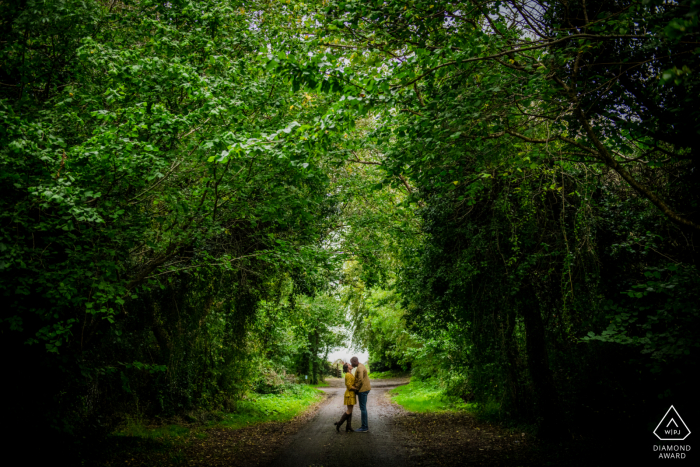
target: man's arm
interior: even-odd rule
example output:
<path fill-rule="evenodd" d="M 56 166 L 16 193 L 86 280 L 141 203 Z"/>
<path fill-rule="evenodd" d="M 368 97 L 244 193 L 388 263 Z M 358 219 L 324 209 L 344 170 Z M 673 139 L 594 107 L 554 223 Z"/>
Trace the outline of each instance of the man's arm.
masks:
<path fill-rule="evenodd" d="M 355 374 L 355 382 L 353 386 L 354 391 L 360 391 L 358 390 L 362 387 L 364 380 L 365 374 L 361 369 L 359 365 Z"/>

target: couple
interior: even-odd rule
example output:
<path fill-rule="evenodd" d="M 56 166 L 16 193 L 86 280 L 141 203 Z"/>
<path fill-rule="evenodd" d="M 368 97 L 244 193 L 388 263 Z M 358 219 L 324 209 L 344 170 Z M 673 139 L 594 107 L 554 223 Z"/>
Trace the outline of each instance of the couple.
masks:
<path fill-rule="evenodd" d="M 347 407 L 346 411 L 342 416 L 340 421 L 334 423 L 338 432 L 342 424 L 347 420 L 346 432 L 368 432 L 368 420 L 366 407 L 367 401 L 367 397 L 370 391 L 370 383 L 366 366 L 360 363 L 357 357 L 352 357 L 349 364 L 345 363 L 342 368 L 345 374 L 345 381 L 346 389 L 344 397 L 344 403 Z M 351 423 L 353 407 L 356 403 L 356 393 L 360 406 L 362 426 L 356 430 L 352 429 Z M 355 375 L 350 371 L 355 368 Z"/>

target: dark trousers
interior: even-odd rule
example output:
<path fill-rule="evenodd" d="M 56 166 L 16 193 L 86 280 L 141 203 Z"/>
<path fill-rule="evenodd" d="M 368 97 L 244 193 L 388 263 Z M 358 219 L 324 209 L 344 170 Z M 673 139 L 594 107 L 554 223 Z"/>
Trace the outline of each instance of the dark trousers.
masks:
<path fill-rule="evenodd" d="M 367 408 L 366 410 L 367 404 L 367 398 L 370 391 L 363 392 L 358 393 L 359 404 L 361 412 L 361 428 L 365 428 L 368 429 L 368 423 Z"/>

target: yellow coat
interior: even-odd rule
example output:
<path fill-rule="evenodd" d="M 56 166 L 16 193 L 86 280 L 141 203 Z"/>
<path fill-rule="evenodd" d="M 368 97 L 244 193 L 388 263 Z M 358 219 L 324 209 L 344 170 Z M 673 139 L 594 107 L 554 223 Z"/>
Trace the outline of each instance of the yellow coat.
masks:
<path fill-rule="evenodd" d="M 346 390 L 344 396 L 344 405 L 355 405 L 356 401 L 355 392 L 350 390 L 355 383 L 355 379 L 351 372 L 347 372 L 349 373 L 345 373 L 345 380 Z"/>

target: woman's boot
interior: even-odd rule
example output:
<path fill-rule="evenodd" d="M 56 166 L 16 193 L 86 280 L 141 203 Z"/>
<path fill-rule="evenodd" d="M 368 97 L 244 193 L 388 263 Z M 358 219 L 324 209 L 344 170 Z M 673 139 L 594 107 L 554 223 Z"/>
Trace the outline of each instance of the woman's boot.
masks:
<path fill-rule="evenodd" d="M 345 415 L 347 415 L 346 432 L 354 432 L 354 431 L 351 426 L 352 417 L 352 413 L 348 414 Z"/>
<path fill-rule="evenodd" d="M 341 417 L 340 421 L 336 422 L 334 422 L 334 424 L 336 427 L 336 431 L 339 432 L 341 426 L 349 417 L 350 416 L 346 413 L 343 413 L 342 417 Z"/>

